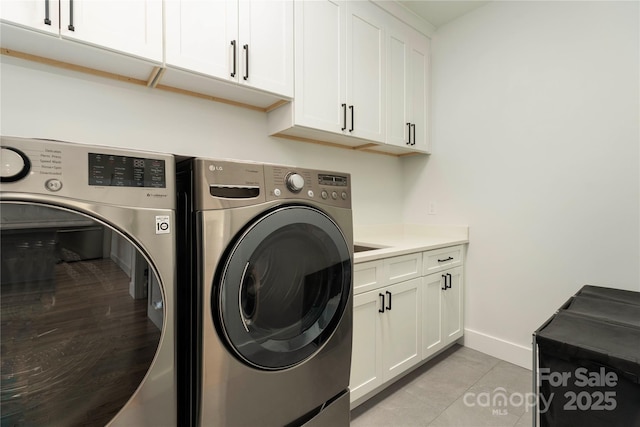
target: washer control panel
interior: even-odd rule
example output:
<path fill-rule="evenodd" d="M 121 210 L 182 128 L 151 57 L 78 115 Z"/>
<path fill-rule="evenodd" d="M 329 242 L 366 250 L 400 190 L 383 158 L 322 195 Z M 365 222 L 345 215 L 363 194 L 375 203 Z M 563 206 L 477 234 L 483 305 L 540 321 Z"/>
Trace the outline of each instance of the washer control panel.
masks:
<path fill-rule="evenodd" d="M 333 206 L 351 208 L 351 196 L 350 175 L 346 173 L 324 171 L 264 164 L 266 200 L 300 199 L 311 200 Z"/>
<path fill-rule="evenodd" d="M 80 200 L 86 200 L 118 205 L 155 208 L 162 208 L 175 205 L 175 161 L 172 155 L 99 146 L 79 144 L 57 141 L 2 136 L 0 140 L 0 180 L 3 193 L 25 193 L 51 195 Z"/>

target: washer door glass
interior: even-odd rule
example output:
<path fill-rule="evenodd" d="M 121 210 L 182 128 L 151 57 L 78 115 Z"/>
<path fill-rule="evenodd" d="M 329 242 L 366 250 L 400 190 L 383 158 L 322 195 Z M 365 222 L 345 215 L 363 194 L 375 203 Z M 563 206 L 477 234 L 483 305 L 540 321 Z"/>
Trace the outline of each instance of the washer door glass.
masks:
<path fill-rule="evenodd" d="M 115 229 L 84 215 L 55 207 L 34 204 L 1 202 L 0 206 L 1 254 L 1 332 L 1 426 L 28 426 L 63 425 L 104 426 L 123 408 L 139 386 L 153 361 L 160 340 L 163 318 L 161 287 L 155 274 L 143 255 L 129 239 Z"/>
<path fill-rule="evenodd" d="M 230 346 L 240 359 L 255 367 L 273 370 L 292 366 L 310 357 L 330 338 L 343 315 L 351 292 L 351 258 L 348 246 L 340 229 L 327 215 L 313 208 L 301 206 L 286 206 L 273 211 L 255 221 L 235 242 L 214 285 L 213 302 L 214 313 L 219 313 L 218 323 L 227 339 Z"/>

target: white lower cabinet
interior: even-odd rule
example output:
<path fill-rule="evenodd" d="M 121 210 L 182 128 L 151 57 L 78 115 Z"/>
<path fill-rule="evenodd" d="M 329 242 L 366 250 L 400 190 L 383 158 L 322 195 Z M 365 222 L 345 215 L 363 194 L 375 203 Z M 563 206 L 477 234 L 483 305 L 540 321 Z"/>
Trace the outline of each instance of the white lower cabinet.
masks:
<path fill-rule="evenodd" d="M 422 292 L 422 329 L 423 333 L 422 346 L 423 358 L 427 358 L 453 342 L 463 336 L 463 280 L 462 267 L 457 267 L 423 277 Z"/>
<path fill-rule="evenodd" d="M 354 270 L 353 346 L 350 385 L 352 407 L 356 406 L 373 395 L 394 379 L 453 343 L 463 335 L 463 309 L 464 283 L 462 262 L 464 255 L 464 246 L 458 246 L 408 254 L 356 264 Z"/>
<path fill-rule="evenodd" d="M 382 344 L 381 322 L 379 314 L 379 299 L 378 292 L 372 291 L 354 296 L 352 358 L 350 380 L 350 394 L 351 402 L 374 390 L 383 383 Z"/>
<path fill-rule="evenodd" d="M 421 279 L 417 278 L 354 296 L 354 320 L 352 364 L 350 385 L 352 402 L 372 391 L 385 382 L 405 371 L 422 360 L 421 353 Z"/>

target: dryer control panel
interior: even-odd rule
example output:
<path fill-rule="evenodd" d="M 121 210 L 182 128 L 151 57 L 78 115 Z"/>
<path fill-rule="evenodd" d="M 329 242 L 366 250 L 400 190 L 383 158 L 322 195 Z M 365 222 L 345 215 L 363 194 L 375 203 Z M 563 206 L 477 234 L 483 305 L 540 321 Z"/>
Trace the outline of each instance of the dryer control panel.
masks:
<path fill-rule="evenodd" d="M 296 199 L 310 200 L 332 206 L 347 208 L 351 208 L 351 197 L 350 174 L 334 172 L 264 164 L 266 193 L 267 200 Z"/>
<path fill-rule="evenodd" d="M 254 205 L 261 203 L 281 200 L 294 201 L 312 201 L 330 206 L 351 209 L 351 191 L 350 174 L 344 173 L 261 163 L 197 158 L 192 161 L 195 180 L 199 183 L 194 200 L 196 210 L 222 209 Z"/>

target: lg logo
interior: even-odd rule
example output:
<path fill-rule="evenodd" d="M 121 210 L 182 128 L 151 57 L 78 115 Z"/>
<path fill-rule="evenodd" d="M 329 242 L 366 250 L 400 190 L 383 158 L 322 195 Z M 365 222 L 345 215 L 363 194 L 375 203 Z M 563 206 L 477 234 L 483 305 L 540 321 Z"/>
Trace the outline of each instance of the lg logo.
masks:
<path fill-rule="evenodd" d="M 216 171 L 223 171 L 223 167 L 222 166 L 210 165 L 208 166 L 209 170 L 213 172 Z"/>

